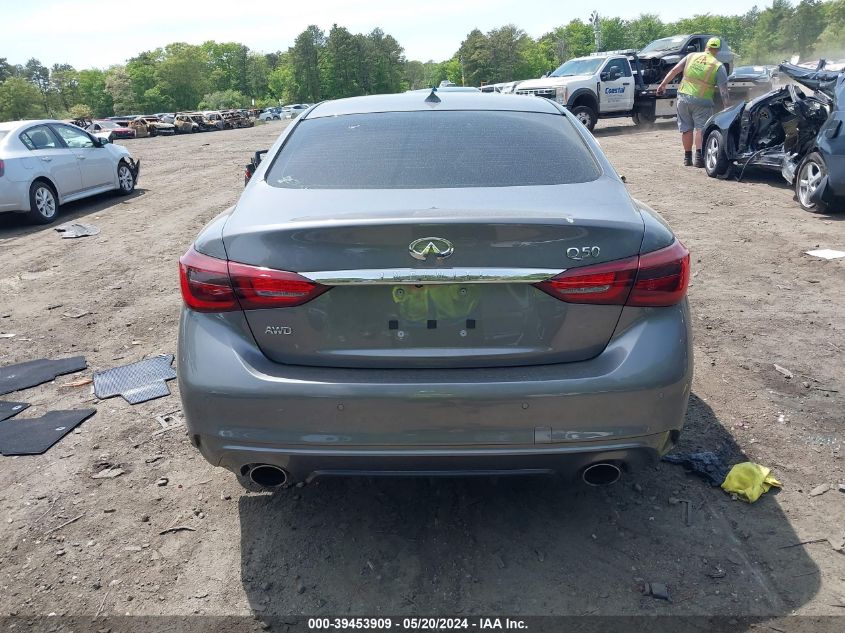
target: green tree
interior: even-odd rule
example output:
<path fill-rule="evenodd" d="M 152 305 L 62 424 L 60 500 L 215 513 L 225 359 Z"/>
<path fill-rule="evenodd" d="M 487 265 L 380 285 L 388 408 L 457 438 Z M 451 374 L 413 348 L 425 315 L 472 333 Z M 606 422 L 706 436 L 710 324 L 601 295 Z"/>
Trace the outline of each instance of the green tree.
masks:
<path fill-rule="evenodd" d="M 826 17 L 821 0 L 801 0 L 792 14 L 782 23 L 783 42 L 790 46 L 803 58 L 809 56 L 824 28 Z"/>
<path fill-rule="evenodd" d="M 217 91 L 205 95 L 199 103 L 199 109 L 204 110 L 220 110 L 238 108 L 242 108 L 249 105 L 249 98 L 239 91 L 229 89 L 222 91 Z"/>
<path fill-rule="evenodd" d="M 616 50 L 629 48 L 631 45 L 627 24 L 620 18 L 616 17 L 608 18 L 602 17 L 600 25 L 601 31 L 602 50 Z"/>
<path fill-rule="evenodd" d="M 107 117 L 114 113 L 113 107 L 114 107 L 111 95 L 106 89 L 106 72 L 96 69 L 79 71 L 77 77 L 77 93 L 79 102 L 91 106 L 95 117 Z"/>
<path fill-rule="evenodd" d="M 51 87 L 49 69 L 38 60 L 34 58 L 30 58 L 26 63 L 24 67 L 24 77 L 28 80 L 35 86 L 40 93 L 44 111 L 52 115 L 53 111 L 49 102 L 49 98 Z"/>
<path fill-rule="evenodd" d="M 640 49 L 649 43 L 662 37 L 669 35 L 665 26 L 657 14 L 644 13 L 637 18 L 628 22 L 627 26 L 629 43 L 632 48 Z"/>
<path fill-rule="evenodd" d="M 79 95 L 78 90 L 78 73 L 70 64 L 54 64 L 50 72 L 50 84 L 52 94 L 56 95 L 57 99 L 63 110 L 67 111 L 72 105 L 78 102 Z"/>
<path fill-rule="evenodd" d="M 156 65 L 155 74 L 156 83 L 153 91 L 145 92 L 145 102 L 149 111 L 158 111 L 159 106 L 165 109 L 187 110 L 193 109 L 207 91 L 208 85 L 207 76 L 208 64 L 206 56 L 201 47 L 183 43 L 174 43 L 165 46 L 163 59 Z M 153 105 L 153 97 L 158 98 L 158 105 Z"/>
<path fill-rule="evenodd" d="M 320 66 L 321 55 L 325 40 L 325 35 L 319 27 L 312 25 L 298 35 L 291 50 L 292 80 L 291 90 L 295 100 L 299 101 L 312 102 L 320 101 L 322 93 Z"/>
<path fill-rule="evenodd" d="M 34 84 L 22 77 L 8 77 L 0 86 L 0 120 L 15 120 L 41 118 L 46 114 L 41 102 L 41 94 L 39 90 Z"/>
<path fill-rule="evenodd" d="M 138 105 L 132 80 L 127 68 L 123 66 L 114 66 L 107 71 L 104 80 L 104 86 L 112 101 L 114 113 L 118 115 L 133 114 L 137 114 Z"/>
<path fill-rule="evenodd" d="M 79 120 L 90 120 L 94 118 L 94 114 L 92 108 L 85 104 L 75 104 L 69 108 L 68 114 L 70 119 Z"/>

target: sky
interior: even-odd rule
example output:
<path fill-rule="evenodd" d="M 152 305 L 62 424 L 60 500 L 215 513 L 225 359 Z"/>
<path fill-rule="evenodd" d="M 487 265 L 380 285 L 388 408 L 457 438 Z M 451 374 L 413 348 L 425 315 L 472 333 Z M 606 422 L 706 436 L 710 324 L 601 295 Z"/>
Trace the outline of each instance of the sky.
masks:
<path fill-rule="evenodd" d="M 512 22 L 534 38 L 577 17 L 586 22 L 592 9 L 603 15 L 633 18 L 643 12 L 656 13 L 666 22 L 699 13 L 730 14 L 744 13 L 756 4 L 762 8 L 770 4 L 769 0 L 709 0 L 706 5 L 688 4 L 674 0 L 652 0 L 647 4 L 618 0 L 598 0 L 591 5 L 571 6 L 559 0 L 431 0 L 424 2 L 393 0 L 203 0 L 187 2 L 107 2 L 100 0 L 0 0 L 0 56 L 21 65 L 33 56 L 47 66 L 67 62 L 78 69 L 119 65 L 140 52 L 178 41 L 196 44 L 209 40 L 240 42 L 261 53 L 286 50 L 305 27 L 313 23 L 328 31 L 334 22 L 354 32 L 368 33 L 377 26 L 400 42 L 408 59 L 444 61 L 453 55 L 468 32 L 477 27 L 486 31 Z"/>

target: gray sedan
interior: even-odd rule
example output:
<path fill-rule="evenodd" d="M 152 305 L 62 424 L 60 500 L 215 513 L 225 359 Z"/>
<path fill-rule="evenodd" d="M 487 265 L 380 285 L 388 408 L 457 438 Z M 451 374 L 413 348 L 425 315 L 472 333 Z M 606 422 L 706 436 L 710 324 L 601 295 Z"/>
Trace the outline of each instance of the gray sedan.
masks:
<path fill-rule="evenodd" d="M 667 453 L 678 439 L 691 389 L 692 357 L 688 303 L 689 253 L 655 212 L 632 198 L 593 138 L 568 112 L 550 100 L 480 93 L 414 93 L 342 99 L 317 105 L 286 128 L 252 175 L 238 203 L 207 225 L 180 261 L 183 307 L 179 335 L 179 383 L 191 441 L 209 462 L 233 470 L 245 486 L 271 488 L 328 475 L 576 474 L 593 485 L 613 483 L 623 470 Z"/>

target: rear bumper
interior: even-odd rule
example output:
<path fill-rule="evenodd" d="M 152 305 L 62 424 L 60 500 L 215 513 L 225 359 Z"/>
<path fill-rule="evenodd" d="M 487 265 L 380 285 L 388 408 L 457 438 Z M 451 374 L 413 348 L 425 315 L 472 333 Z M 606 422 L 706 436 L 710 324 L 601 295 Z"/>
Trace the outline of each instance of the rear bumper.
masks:
<path fill-rule="evenodd" d="M 30 181 L 13 181 L 9 178 L 4 178 L 4 182 L 0 183 L 0 213 L 5 212 L 25 212 L 30 210 L 29 191 L 30 185 Z"/>
<path fill-rule="evenodd" d="M 589 361 L 556 365 L 484 369 L 422 370 L 341 369 L 279 365 L 270 361 L 257 350 L 242 313 L 202 314 L 183 309 L 180 327 L 178 377 L 190 438 L 209 462 L 238 472 L 245 464 L 268 463 L 288 469 L 295 480 L 330 474 L 487 474 L 555 472 L 569 474 L 597 461 L 616 461 L 634 465 L 666 453 L 677 439 L 685 414 L 692 377 L 692 357 L 687 304 L 671 308 L 624 310 L 621 329 L 602 354 Z"/>

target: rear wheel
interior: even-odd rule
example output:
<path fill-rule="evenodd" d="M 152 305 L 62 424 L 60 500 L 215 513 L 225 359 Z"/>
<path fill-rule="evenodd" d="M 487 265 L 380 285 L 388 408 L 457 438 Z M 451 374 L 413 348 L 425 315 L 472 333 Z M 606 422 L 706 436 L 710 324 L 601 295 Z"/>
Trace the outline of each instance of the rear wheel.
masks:
<path fill-rule="evenodd" d="M 641 111 L 637 111 L 633 113 L 632 118 L 636 126 L 646 127 L 654 125 L 656 121 L 656 116 L 652 113 Z"/>
<path fill-rule="evenodd" d="M 118 182 L 119 186 L 118 191 L 120 195 L 129 195 L 135 189 L 135 178 L 130 168 L 125 162 L 121 162 L 118 167 L 117 171 L 118 177 Z"/>
<path fill-rule="evenodd" d="M 704 141 L 704 156 L 705 170 L 708 176 L 717 178 L 726 179 L 730 174 L 731 168 L 727 155 L 724 138 L 720 130 L 712 130 L 707 136 Z"/>
<path fill-rule="evenodd" d="M 588 106 L 577 106 L 571 110 L 572 113 L 591 133 L 597 122 L 597 114 L 595 110 Z"/>
<path fill-rule="evenodd" d="M 57 195 L 53 187 L 44 181 L 35 181 L 30 188 L 30 210 L 26 217 L 30 222 L 38 224 L 48 224 L 54 221 L 58 212 L 58 200 Z"/>

